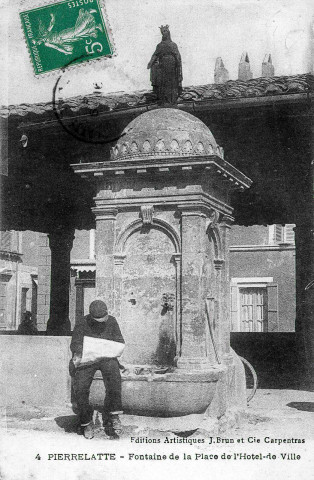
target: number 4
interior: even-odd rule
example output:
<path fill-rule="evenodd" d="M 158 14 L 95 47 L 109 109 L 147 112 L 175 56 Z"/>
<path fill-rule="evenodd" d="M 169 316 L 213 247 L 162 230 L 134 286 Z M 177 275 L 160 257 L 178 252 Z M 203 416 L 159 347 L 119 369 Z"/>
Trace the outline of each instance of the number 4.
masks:
<path fill-rule="evenodd" d="M 41 458 L 39 454 L 37 454 L 35 458 L 35 459 L 40 460 L 41 460 Z"/>

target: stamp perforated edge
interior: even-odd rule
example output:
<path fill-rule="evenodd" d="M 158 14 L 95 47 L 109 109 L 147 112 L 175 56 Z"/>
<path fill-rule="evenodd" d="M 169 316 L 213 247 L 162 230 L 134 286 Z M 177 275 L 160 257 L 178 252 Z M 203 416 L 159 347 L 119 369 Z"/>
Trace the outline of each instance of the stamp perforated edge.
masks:
<path fill-rule="evenodd" d="M 50 5 L 56 5 L 64 2 L 64 0 L 60 1 L 48 0 L 38 0 L 34 2 L 33 0 L 22 0 L 19 5 L 18 12 L 20 24 L 27 50 L 33 74 L 32 76 L 38 80 L 51 77 L 53 78 L 58 76 L 61 72 L 66 70 L 81 69 L 89 65 L 91 65 L 101 61 L 107 61 L 117 56 L 117 52 L 111 26 L 105 4 L 105 0 L 95 0 L 97 1 L 104 19 L 110 44 L 112 48 L 112 54 L 89 60 L 76 64 L 68 64 L 63 67 L 47 72 L 36 74 L 34 69 L 32 57 L 27 39 L 26 38 L 20 14 L 26 11 Z"/>

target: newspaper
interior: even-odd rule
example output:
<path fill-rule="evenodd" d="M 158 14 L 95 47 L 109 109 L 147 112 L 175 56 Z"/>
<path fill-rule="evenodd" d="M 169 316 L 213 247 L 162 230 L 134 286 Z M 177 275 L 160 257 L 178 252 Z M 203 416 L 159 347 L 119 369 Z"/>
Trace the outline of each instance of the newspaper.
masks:
<path fill-rule="evenodd" d="M 104 358 L 116 358 L 121 356 L 125 347 L 123 343 L 116 342 L 104 339 L 97 338 L 86 336 L 84 336 L 83 345 L 83 352 L 81 361 L 79 365 L 82 365 L 97 361 Z"/>

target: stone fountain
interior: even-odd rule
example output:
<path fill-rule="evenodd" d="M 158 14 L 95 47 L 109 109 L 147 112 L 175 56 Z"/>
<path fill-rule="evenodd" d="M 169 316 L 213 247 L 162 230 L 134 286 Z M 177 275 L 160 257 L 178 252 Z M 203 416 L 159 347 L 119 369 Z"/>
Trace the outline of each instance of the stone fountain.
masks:
<path fill-rule="evenodd" d="M 233 220 L 229 194 L 235 190 L 245 190 L 252 182 L 224 159 L 224 153 L 207 126 L 195 116 L 175 108 L 161 108 L 146 112 L 134 119 L 124 130 L 112 150 L 110 159 L 94 163 L 73 165 L 75 172 L 84 177 L 91 177 L 97 184 L 94 213 L 96 218 L 96 284 L 97 296 L 105 300 L 111 313 L 117 318 L 126 342 L 126 347 L 121 362 L 129 367 L 123 378 L 123 400 L 125 412 L 142 415 L 170 417 L 206 412 L 220 418 L 230 406 L 245 406 L 245 383 L 244 370 L 240 360 L 230 349 L 228 260 L 228 234 Z M 103 399 L 102 382 L 96 378 L 91 392 L 95 399 Z"/>

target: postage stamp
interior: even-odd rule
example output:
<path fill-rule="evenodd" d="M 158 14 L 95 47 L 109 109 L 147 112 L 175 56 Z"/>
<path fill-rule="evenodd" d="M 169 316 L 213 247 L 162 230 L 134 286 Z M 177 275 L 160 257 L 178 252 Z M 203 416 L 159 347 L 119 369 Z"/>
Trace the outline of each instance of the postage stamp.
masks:
<path fill-rule="evenodd" d="M 102 57 L 107 57 L 113 55 L 113 45 L 109 33 L 109 28 L 104 15 L 100 0 L 76 0 L 54 3 L 20 12 L 20 16 L 35 75 L 40 75 L 61 69 L 67 65 L 79 64 Z"/>

